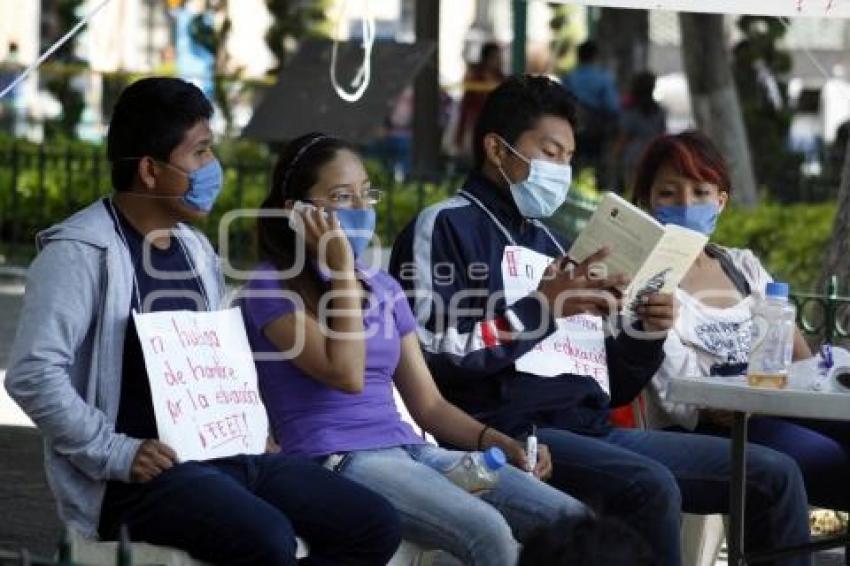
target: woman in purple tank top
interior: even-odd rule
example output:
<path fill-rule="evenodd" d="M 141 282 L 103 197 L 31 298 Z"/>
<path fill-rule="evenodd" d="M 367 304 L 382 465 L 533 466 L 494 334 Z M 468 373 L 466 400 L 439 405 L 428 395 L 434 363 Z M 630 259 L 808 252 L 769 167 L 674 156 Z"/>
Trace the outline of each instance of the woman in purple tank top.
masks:
<path fill-rule="evenodd" d="M 321 134 L 309 134 L 294 140 L 278 158 L 272 185 L 258 219 L 258 240 L 263 260 L 241 293 L 240 301 L 257 360 L 261 388 L 275 437 L 283 452 L 311 456 L 333 470 L 382 494 L 398 509 L 403 520 L 405 538 L 426 547 L 440 549 L 467 564 L 494 566 L 516 564 L 520 542 L 536 529 L 549 525 L 564 517 L 584 517 L 588 512 L 580 502 L 543 482 L 552 471 L 548 450 L 541 445 L 536 467 L 531 470 L 521 443 L 484 425 L 446 401 L 438 391 L 421 352 L 414 318 L 406 296 L 392 276 L 361 261 L 361 254 L 373 238 L 375 223 L 374 205 L 381 199 L 381 191 L 373 187 L 360 157 L 348 142 Z M 443 443 L 472 452 L 498 446 L 512 464 L 499 469 L 496 486 L 476 496 L 458 487 L 443 474 L 464 455 L 426 442 L 401 415 L 393 395 L 396 388 L 417 425 Z"/>

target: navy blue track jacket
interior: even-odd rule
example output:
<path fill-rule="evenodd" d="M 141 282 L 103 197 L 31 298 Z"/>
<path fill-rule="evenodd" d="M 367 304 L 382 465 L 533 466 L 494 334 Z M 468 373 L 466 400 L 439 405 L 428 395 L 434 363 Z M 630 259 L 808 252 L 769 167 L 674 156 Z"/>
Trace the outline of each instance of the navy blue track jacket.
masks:
<path fill-rule="evenodd" d="M 514 362 L 543 338 L 504 338 L 505 333 L 545 327 L 547 336 L 555 331 L 555 322 L 533 295 L 522 299 L 508 308 L 500 298 L 488 311 L 488 299 L 503 290 L 501 264 L 505 245 L 519 245 L 556 258 L 569 249 L 569 242 L 538 221 L 523 219 L 508 192 L 479 174 L 472 174 L 456 196 L 423 210 L 402 232 L 394 245 L 389 271 L 401 282 L 418 321 L 417 331 L 427 362 L 444 397 L 486 423 L 512 435 L 522 435 L 532 424 L 566 429 L 585 434 L 600 435 L 609 431 L 608 416 L 610 407 L 624 405 L 633 400 L 655 373 L 663 358 L 663 340 L 638 340 L 622 332 L 605 340 L 611 397 L 590 376 L 568 375 L 546 378 L 516 371 Z"/>

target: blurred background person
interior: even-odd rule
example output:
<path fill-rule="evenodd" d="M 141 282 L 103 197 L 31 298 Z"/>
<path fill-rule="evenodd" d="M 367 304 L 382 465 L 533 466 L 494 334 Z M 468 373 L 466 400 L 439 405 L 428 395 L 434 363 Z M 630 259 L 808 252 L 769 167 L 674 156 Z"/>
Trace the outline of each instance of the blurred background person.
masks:
<path fill-rule="evenodd" d="M 635 75 L 632 81 L 629 95 L 620 118 L 619 133 L 613 149 L 613 162 L 617 164 L 618 174 L 617 182 L 614 188 L 621 194 L 632 191 L 636 166 L 651 141 L 666 132 L 666 113 L 662 106 L 656 101 L 653 95 L 656 83 L 656 77 L 652 72 L 644 71 Z"/>
<path fill-rule="evenodd" d="M 579 109 L 579 127 L 576 133 L 576 152 L 573 163 L 577 173 L 586 168 L 591 168 L 595 175 L 597 187 L 603 190 L 609 190 L 614 181 L 609 158 L 611 146 L 616 135 L 620 106 L 618 88 L 613 74 L 598 62 L 598 47 L 594 41 L 588 40 L 578 47 L 578 66 L 562 78 L 562 83 L 577 100 Z"/>
<path fill-rule="evenodd" d="M 473 127 L 490 91 L 496 88 L 505 78 L 503 70 L 503 57 L 501 45 L 489 41 L 482 46 L 479 62 L 469 68 L 464 78 L 463 95 L 460 104 L 459 116 L 455 131 L 454 144 L 457 154 L 468 160 L 472 155 L 471 142 Z"/>

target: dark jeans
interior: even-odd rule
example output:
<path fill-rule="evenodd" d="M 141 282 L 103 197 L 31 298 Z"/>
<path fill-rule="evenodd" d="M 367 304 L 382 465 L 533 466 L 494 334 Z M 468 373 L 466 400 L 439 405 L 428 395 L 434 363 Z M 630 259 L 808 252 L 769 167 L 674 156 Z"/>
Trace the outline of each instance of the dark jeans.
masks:
<path fill-rule="evenodd" d="M 752 417 L 749 422 L 748 440 L 786 454 L 796 461 L 803 474 L 810 503 L 815 506 L 848 511 L 850 507 L 850 422 L 839 421 L 799 420 L 768 417 Z M 714 425 L 700 424 L 695 432 L 728 438 L 730 430 Z"/>
<path fill-rule="evenodd" d="M 544 429 L 539 432 L 539 441 L 549 446 L 554 466 L 552 484 L 589 504 L 601 512 L 624 520 L 644 536 L 655 552 L 659 564 L 668 566 L 681 564 L 680 526 L 681 513 L 708 514 L 728 512 L 731 468 L 729 440 L 704 435 L 616 428 L 603 437 L 588 437 L 557 429 Z M 747 449 L 747 504 L 745 521 L 747 550 L 767 549 L 809 541 L 808 509 L 802 477 L 793 460 L 780 453 L 760 446 L 750 445 Z M 787 565 L 811 564 L 806 556 L 777 563 Z"/>
<path fill-rule="evenodd" d="M 296 565 L 296 534 L 304 538 L 310 547 L 310 556 L 299 563 L 314 565 L 346 564 L 351 565 L 383 565 L 392 557 L 400 541 L 401 533 L 399 518 L 391 505 L 378 495 L 309 461 L 266 454 L 257 456 L 239 456 L 205 462 L 188 462 L 177 465 L 146 484 L 109 484 L 102 511 L 100 531 L 105 538 L 114 538 L 120 524 L 127 525 L 131 539 L 182 549 L 201 560 L 225 565 Z"/>

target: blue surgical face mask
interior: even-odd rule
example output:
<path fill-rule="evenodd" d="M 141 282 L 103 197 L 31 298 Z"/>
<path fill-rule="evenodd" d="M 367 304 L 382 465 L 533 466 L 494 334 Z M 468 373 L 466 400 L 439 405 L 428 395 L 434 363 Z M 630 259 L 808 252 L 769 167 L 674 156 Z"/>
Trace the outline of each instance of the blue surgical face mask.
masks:
<path fill-rule="evenodd" d="M 355 258 L 359 258 L 371 241 L 374 234 L 376 223 L 376 211 L 372 208 L 348 208 L 344 209 L 335 209 L 334 211 L 339 221 L 340 226 L 345 233 L 350 244 Z"/>
<path fill-rule="evenodd" d="M 500 166 L 499 170 L 509 183 L 512 196 L 522 216 L 526 218 L 549 218 L 564 203 L 571 185 L 572 170 L 570 164 L 560 164 L 540 159 L 528 159 L 520 153 L 504 140 L 501 140 L 512 153 L 529 165 L 529 175 L 525 180 L 517 183 L 511 182 Z"/>
<path fill-rule="evenodd" d="M 220 162 L 215 157 L 200 168 L 188 173 L 184 172 L 188 178 L 189 182 L 189 188 L 183 199 L 186 204 L 202 212 L 210 212 L 223 186 L 223 171 Z"/>
<path fill-rule="evenodd" d="M 177 196 L 157 194 L 133 193 L 137 196 L 164 199 L 182 199 L 186 204 L 195 209 L 204 212 L 210 212 L 223 186 L 223 172 L 220 162 L 214 158 L 194 171 L 188 172 L 177 166 L 162 160 L 157 161 L 188 178 L 189 184 L 188 188 L 183 196 Z M 138 160 L 143 158 L 137 157 L 128 157 L 121 160 Z"/>
<path fill-rule="evenodd" d="M 687 206 L 673 205 L 656 207 L 654 212 L 657 220 L 663 224 L 673 224 L 687 228 L 701 233 L 706 235 L 710 235 L 714 232 L 720 209 L 718 203 L 707 203 Z"/>

